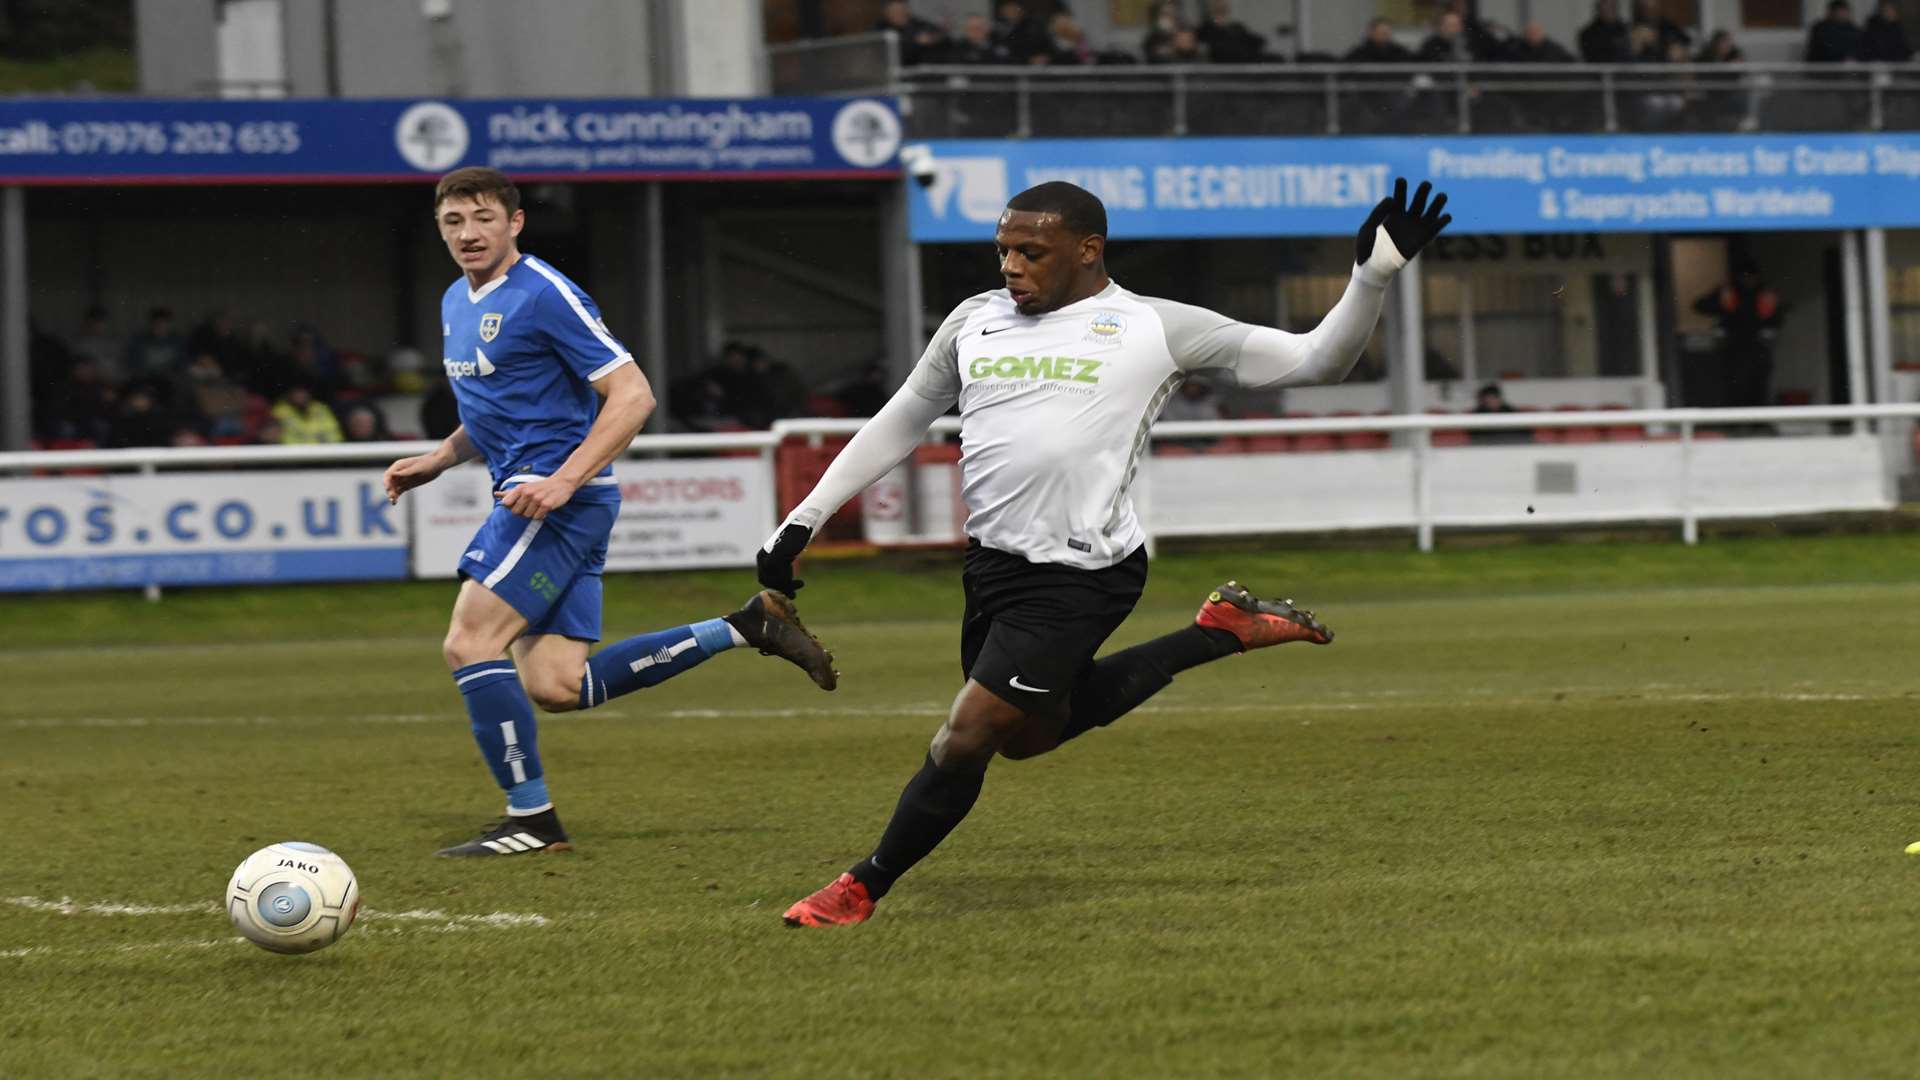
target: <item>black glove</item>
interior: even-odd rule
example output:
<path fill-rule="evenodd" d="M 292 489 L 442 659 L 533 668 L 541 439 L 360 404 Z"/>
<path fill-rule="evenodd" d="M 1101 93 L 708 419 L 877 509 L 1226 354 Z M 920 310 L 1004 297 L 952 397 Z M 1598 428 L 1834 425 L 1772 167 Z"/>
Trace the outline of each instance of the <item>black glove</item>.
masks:
<path fill-rule="evenodd" d="M 1430 182 L 1422 181 L 1415 193 L 1410 206 L 1407 200 L 1407 180 L 1397 177 L 1393 195 L 1378 202 L 1357 235 L 1357 263 L 1365 265 L 1373 253 L 1377 227 L 1384 226 L 1396 250 L 1409 262 L 1452 221 L 1451 215 L 1442 215 L 1448 197 L 1443 193 L 1437 194 L 1429 205 Z"/>
<path fill-rule="evenodd" d="M 776 590 L 792 598 L 805 582 L 793 577 L 793 562 L 809 543 L 813 534 L 810 528 L 797 524 L 787 524 L 777 535 L 770 550 L 763 548 L 757 554 L 757 574 L 759 582 L 765 588 Z"/>

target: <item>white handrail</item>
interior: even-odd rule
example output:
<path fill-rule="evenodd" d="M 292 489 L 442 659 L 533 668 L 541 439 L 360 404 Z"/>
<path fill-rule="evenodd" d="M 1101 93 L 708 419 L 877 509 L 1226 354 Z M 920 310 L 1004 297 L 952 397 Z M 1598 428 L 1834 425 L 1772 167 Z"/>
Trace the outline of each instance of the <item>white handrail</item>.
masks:
<path fill-rule="evenodd" d="M 42 469 L 156 469 L 208 466 L 331 464 L 383 461 L 429 452 L 440 444 L 437 439 L 313 445 L 171 447 L 7 452 L 0 454 L 0 473 Z M 629 448 L 629 454 L 710 450 L 772 449 L 782 438 L 772 430 L 731 433 L 680 433 L 637 436 Z"/>
<path fill-rule="evenodd" d="M 1152 431 L 1153 439 L 1434 430 L 1502 430 L 1544 428 L 1677 425 L 1686 422 L 1697 428 L 1744 424 L 1818 422 L 1864 419 L 1920 419 L 1920 403 L 1698 409 L 1550 411 L 1480 414 L 1425 414 L 1159 422 Z M 0 452 L 0 473 L 47 469 L 160 469 L 209 466 L 336 464 L 391 460 L 432 450 L 438 441 L 417 440 L 323 445 L 104 449 Z M 741 432 L 640 435 L 632 441 L 628 454 L 721 450 L 768 450 L 790 438 L 854 435 L 867 423 L 866 418 L 795 418 L 775 421 L 770 429 Z M 934 436 L 948 437 L 961 431 L 958 417 L 941 417 L 929 429 Z"/>

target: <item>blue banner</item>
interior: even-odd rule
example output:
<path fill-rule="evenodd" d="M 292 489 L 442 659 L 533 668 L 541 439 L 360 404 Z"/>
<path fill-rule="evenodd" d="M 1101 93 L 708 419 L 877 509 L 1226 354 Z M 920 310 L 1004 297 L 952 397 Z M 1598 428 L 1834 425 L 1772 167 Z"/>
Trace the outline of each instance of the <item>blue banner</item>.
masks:
<path fill-rule="evenodd" d="M 238 473 L 221 472 L 0 479 L 0 592 L 200 584 L 390 579 L 407 577 L 410 528 L 408 515 L 387 502 L 379 471 L 360 469 Z"/>
<path fill-rule="evenodd" d="M 901 127 L 895 104 L 885 99 L 768 98 L 764 99 L 380 100 L 0 100 L 0 184 L 288 182 L 292 183 L 426 180 L 463 165 L 489 165 L 528 180 L 860 178 L 897 176 Z"/>
<path fill-rule="evenodd" d="M 1116 239 L 1342 235 L 1353 232 L 1398 176 L 1431 180 L 1449 195 L 1455 233 L 1671 232 L 1906 227 L 1920 225 L 1920 133 L 1782 135 L 1224 138 L 989 141 L 930 141 L 934 173 L 910 198 L 912 237 L 918 242 L 987 242 L 1009 196 L 1049 179 L 1075 182 L 1106 203 L 1110 235 Z"/>

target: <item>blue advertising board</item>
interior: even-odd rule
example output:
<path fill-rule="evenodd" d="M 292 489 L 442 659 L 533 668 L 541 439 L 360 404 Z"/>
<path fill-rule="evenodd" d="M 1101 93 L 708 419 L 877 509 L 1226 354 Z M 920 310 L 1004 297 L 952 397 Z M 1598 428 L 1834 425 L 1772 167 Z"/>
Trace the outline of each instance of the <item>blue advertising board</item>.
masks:
<path fill-rule="evenodd" d="M 1381 137 L 977 140 L 932 140 L 933 177 L 910 200 L 912 239 L 921 242 L 987 242 L 1007 197 L 1044 180 L 1066 180 L 1087 188 L 1106 202 L 1111 236 L 1119 239 L 1342 235 L 1353 231 L 1397 177 L 1432 180 L 1449 195 L 1456 233 L 1661 232 L 1907 227 L 1920 225 L 1920 132 L 1875 134 L 1457 137 Z"/>
<path fill-rule="evenodd" d="M 45 477 L 0 480 L 0 593 L 165 585 L 392 579 L 406 578 L 411 527 L 407 515 L 388 503 L 378 469 L 279 472 Z"/>
<path fill-rule="evenodd" d="M 523 179 L 599 180 L 662 179 L 882 178 L 897 175 L 901 125 L 894 102 L 884 99 L 767 98 L 763 99 L 277 100 L 0 99 L 0 184 L 169 183 L 351 183 L 429 179 L 461 165 L 491 165 Z"/>

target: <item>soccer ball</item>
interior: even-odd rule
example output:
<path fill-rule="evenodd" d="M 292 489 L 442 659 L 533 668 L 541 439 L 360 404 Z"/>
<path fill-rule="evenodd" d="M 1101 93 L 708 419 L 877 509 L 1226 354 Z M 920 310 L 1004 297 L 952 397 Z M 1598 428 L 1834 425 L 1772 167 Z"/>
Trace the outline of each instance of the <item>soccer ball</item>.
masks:
<path fill-rule="evenodd" d="M 282 841 L 253 853 L 237 867 L 227 887 L 226 904 L 230 919 L 240 934 L 255 944 L 277 953 L 298 954 L 316 951 L 336 941 L 348 931 L 359 911 L 359 892 L 356 877 L 342 858 L 325 848 L 309 843 Z"/>

